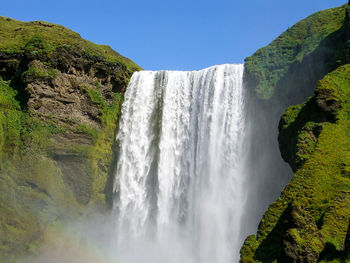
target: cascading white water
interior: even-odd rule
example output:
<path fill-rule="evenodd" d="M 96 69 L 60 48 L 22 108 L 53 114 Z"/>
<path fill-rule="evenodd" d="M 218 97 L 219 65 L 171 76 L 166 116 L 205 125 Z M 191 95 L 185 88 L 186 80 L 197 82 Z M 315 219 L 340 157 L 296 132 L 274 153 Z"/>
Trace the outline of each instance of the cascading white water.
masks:
<path fill-rule="evenodd" d="M 126 91 L 119 131 L 117 138 L 120 147 L 114 189 L 115 196 L 114 209 L 116 216 L 117 243 L 116 248 L 122 262 L 183 263 L 220 263 L 237 262 L 241 243 L 240 228 L 244 194 L 242 187 L 245 175 L 245 143 L 244 92 L 242 83 L 243 65 L 221 65 L 198 71 L 187 72 L 177 71 L 142 71 L 134 74 Z"/>

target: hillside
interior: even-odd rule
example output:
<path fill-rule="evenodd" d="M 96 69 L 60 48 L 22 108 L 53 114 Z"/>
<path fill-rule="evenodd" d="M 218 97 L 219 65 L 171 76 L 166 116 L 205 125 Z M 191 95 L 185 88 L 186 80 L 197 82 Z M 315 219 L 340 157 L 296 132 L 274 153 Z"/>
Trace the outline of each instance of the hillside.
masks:
<path fill-rule="evenodd" d="M 310 96 L 318 80 L 322 78 L 325 74 L 335 69 L 339 66 L 347 63 L 350 59 L 350 43 L 347 41 L 348 37 L 348 23 L 349 17 L 345 15 L 347 8 L 347 4 L 339 7 L 318 12 L 299 22 L 282 34 L 269 45 L 260 49 L 250 57 L 246 58 L 245 63 L 245 81 L 251 87 L 253 87 L 258 97 L 267 100 L 276 99 L 283 103 L 293 100 L 293 104 L 305 96 Z"/>
<path fill-rule="evenodd" d="M 349 203 L 350 112 L 350 102 L 349 29 L 349 8 L 345 5 L 340 7 L 319 12 L 300 22 L 285 32 L 268 46 L 260 50 L 247 60 L 246 80 L 251 88 L 256 87 L 253 92 L 265 107 L 276 107 L 275 112 L 279 112 L 294 103 L 299 103 L 287 109 L 280 120 L 279 127 L 279 145 L 282 156 L 290 165 L 294 173 L 292 180 L 285 188 L 276 202 L 271 205 L 262 218 L 256 235 L 252 235 L 247 238 L 241 250 L 241 262 L 344 262 L 349 260 L 349 224 L 350 216 Z"/>
<path fill-rule="evenodd" d="M 114 140 L 116 127 L 124 92 L 132 73 L 142 69 L 129 59 L 122 56 L 107 46 L 94 44 L 81 38 L 78 34 L 62 26 L 39 21 L 25 23 L 0 16 L 0 194 L 0 262 L 10 262 L 13 255 L 21 255 L 34 252 L 38 246 L 46 237 L 46 232 L 57 227 L 66 220 L 80 217 L 97 211 L 102 213 L 107 210 L 111 200 L 111 190 L 107 185 L 112 180 L 115 153 Z"/>

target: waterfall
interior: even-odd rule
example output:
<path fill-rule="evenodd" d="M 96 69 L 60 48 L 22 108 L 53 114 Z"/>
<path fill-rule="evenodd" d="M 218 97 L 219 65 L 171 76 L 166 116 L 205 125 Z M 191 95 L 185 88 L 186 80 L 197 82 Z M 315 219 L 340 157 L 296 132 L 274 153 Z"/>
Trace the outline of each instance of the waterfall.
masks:
<path fill-rule="evenodd" d="M 119 144 L 119 153 L 114 186 L 114 206 L 117 242 L 115 246 L 121 262 L 183 263 L 221 263 L 238 262 L 242 239 L 240 232 L 245 195 L 243 184 L 245 176 L 245 127 L 244 92 L 242 83 L 243 65 L 227 65 L 212 66 L 201 71 L 145 71 L 134 73 L 127 89 L 123 105 L 119 131 L 117 137 Z"/>

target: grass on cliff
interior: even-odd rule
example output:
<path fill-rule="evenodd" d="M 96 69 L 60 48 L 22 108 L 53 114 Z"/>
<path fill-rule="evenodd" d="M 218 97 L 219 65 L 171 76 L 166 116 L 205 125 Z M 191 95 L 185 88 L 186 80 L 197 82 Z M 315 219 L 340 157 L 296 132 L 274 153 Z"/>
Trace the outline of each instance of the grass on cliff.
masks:
<path fill-rule="evenodd" d="M 27 152 L 29 147 L 33 151 L 39 152 L 50 147 L 50 137 L 54 134 L 62 133 L 66 130 L 55 122 L 47 120 L 43 121 L 33 116 L 30 118 L 28 113 L 21 110 L 19 102 L 16 99 L 17 91 L 9 86 L 9 82 L 5 81 L 0 76 L 0 157 L 0 165 L 5 159 L 5 157 L 14 159 L 18 158 L 20 153 Z"/>
<path fill-rule="evenodd" d="M 0 262 L 16 262 L 17 257 L 35 252 L 45 238 L 47 231 L 54 224 L 60 224 L 66 220 L 86 215 L 95 210 L 105 212 L 111 199 L 111 185 L 115 163 L 115 133 L 120 115 L 123 98 L 122 94 L 132 73 L 141 69 L 136 64 L 106 46 L 94 44 L 81 38 L 77 33 L 61 26 L 38 21 L 25 23 L 0 16 L 0 52 L 5 70 L 0 78 Z M 86 83 L 72 76 L 70 84 L 86 102 L 87 106 L 92 108 L 93 116 L 84 122 L 69 116 L 61 118 L 54 113 L 48 114 L 36 112 L 36 104 L 30 105 L 27 101 L 31 95 L 29 83 L 49 85 L 63 73 L 58 62 L 64 55 L 73 59 L 78 58 L 81 67 L 97 65 L 107 66 L 108 69 L 104 80 L 98 80 L 98 77 Z M 103 81 L 113 73 L 119 74 L 110 84 L 115 86 L 102 89 Z"/>
<path fill-rule="evenodd" d="M 64 127 L 57 123 L 54 118 L 39 119 L 34 115 L 21 110 L 19 103 L 16 99 L 17 91 L 10 87 L 9 81 L 5 81 L 0 78 L 0 226 L 0 254 L 5 257 L 0 259 L 1 263 L 15 261 L 18 255 L 24 255 L 35 251 L 48 228 L 55 222 L 65 220 L 69 217 L 73 218 L 87 210 L 79 203 L 80 195 L 88 195 L 90 199 L 89 208 L 106 209 L 106 186 L 115 158 L 112 147 L 114 143 L 115 132 L 123 98 L 120 94 L 115 93 L 112 102 L 106 103 L 98 87 L 86 91 L 92 102 L 101 111 L 101 128 L 98 130 L 87 125 L 79 124 L 73 128 L 75 133 L 83 133 L 91 137 L 93 144 L 84 146 L 74 145 L 65 145 L 65 147 L 73 147 L 72 151 L 79 162 L 85 162 L 86 172 L 92 176 L 87 183 L 92 189 L 84 189 L 78 181 L 78 193 L 74 192 L 74 187 L 68 184 L 56 162 L 51 157 L 51 149 L 58 150 L 53 135 L 64 135 L 71 127 Z M 73 170 L 73 174 L 80 173 Z"/>
<path fill-rule="evenodd" d="M 104 45 L 98 45 L 84 39 L 77 33 L 70 30 L 62 26 L 41 21 L 23 22 L 0 16 L 0 51 L 10 54 L 26 52 L 34 56 L 48 56 L 54 52 L 58 47 L 67 47 L 73 50 L 79 49 L 87 58 L 96 58 L 104 60 L 111 63 L 124 65 L 130 73 L 139 70 L 141 68 L 129 59 L 121 55 L 108 46 Z"/>
<path fill-rule="evenodd" d="M 286 262 L 286 255 L 300 263 L 306 258 L 312 262 L 348 262 L 350 249 L 350 117 L 350 65 L 345 65 L 330 73 L 321 80 L 316 90 L 316 94 L 327 94 L 326 101 L 326 108 L 322 109 L 316 105 L 322 103 L 319 96 L 315 95 L 303 104 L 290 107 L 282 117 L 281 126 L 282 132 L 286 129 L 293 129 L 293 133 L 287 133 L 290 148 L 296 149 L 296 153 L 289 158 L 289 162 L 296 162 L 298 153 L 306 159 L 295 168 L 296 172 L 292 180 L 283 191 L 280 198 L 270 206 L 261 221 L 257 235 L 250 236 L 246 241 L 241 251 L 242 257 L 242 262 Z M 331 110 L 332 105 L 338 105 L 337 111 L 333 111 L 334 119 L 327 118 L 329 112 L 321 112 Z M 311 136 L 312 128 L 316 125 L 320 128 L 319 134 Z"/>
<path fill-rule="evenodd" d="M 15 98 L 17 92 L 9 86 L 9 83 L 0 79 L 0 204 L 0 258 L 1 262 L 5 262 L 18 253 L 23 253 L 33 250 L 37 245 L 46 228 L 53 222 L 65 211 L 73 216 L 81 211 L 80 205 L 76 202 L 72 194 L 66 189 L 61 172 L 52 160 L 46 157 L 45 154 L 52 144 L 51 137 L 56 134 L 65 132 L 56 123 L 48 121 L 44 122 L 36 118 L 30 118 L 26 112 L 21 111 L 19 103 Z M 73 206 L 76 210 L 70 210 Z"/>
<path fill-rule="evenodd" d="M 121 113 L 121 109 L 123 100 L 123 96 L 119 93 L 114 93 L 112 103 L 108 104 L 105 101 L 97 85 L 96 89 L 92 89 L 84 88 L 85 91 L 89 96 L 92 103 L 96 104 L 100 111 L 101 117 L 100 116 L 102 129 L 98 131 L 85 125 L 79 125 L 80 129 L 85 133 L 90 134 L 94 140 L 94 144 L 84 149 L 83 150 L 89 159 L 91 160 L 90 167 L 92 171 L 94 183 L 92 191 L 93 199 L 96 203 L 105 204 L 106 202 L 106 192 L 107 180 L 111 179 L 111 173 L 113 173 L 116 158 L 115 157 L 115 134 Z"/>
<path fill-rule="evenodd" d="M 343 6 L 322 11 L 316 13 L 297 23 L 282 34 L 269 45 L 260 49 L 250 57 L 246 58 L 245 63 L 245 77 L 251 86 L 255 87 L 257 95 L 261 98 L 268 99 L 272 97 L 279 82 L 287 73 L 291 65 L 296 64 L 301 64 L 305 58 L 319 47 L 323 40 L 335 32 L 341 29 L 345 22 L 347 4 Z"/>

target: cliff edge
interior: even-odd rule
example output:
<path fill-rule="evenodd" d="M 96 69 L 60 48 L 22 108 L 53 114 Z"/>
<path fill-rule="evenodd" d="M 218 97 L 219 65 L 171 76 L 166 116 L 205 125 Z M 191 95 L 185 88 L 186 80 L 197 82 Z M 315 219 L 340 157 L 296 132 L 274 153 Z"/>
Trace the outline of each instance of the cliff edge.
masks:
<path fill-rule="evenodd" d="M 247 60 L 246 80 L 250 87 L 255 87 L 254 93 L 264 105 L 278 105 L 276 111 L 283 111 L 289 106 L 280 119 L 278 140 L 282 157 L 291 167 L 294 173 L 292 180 L 285 188 L 279 198 L 268 208 L 259 225 L 257 234 L 248 237 L 241 250 L 241 262 L 345 262 L 349 261 L 350 245 L 350 211 L 349 206 L 350 166 L 350 61 L 349 57 L 350 46 L 349 7 L 345 5 L 340 7 L 319 12 L 300 22 L 285 32 L 267 47 L 260 50 Z"/>
<path fill-rule="evenodd" d="M 63 222 L 98 211 L 102 213 L 107 210 L 111 200 L 111 189 L 107 187 L 112 179 L 115 157 L 114 139 L 124 93 L 132 73 L 141 69 L 135 63 L 119 54 L 107 46 L 94 44 L 81 38 L 78 34 L 62 26 L 39 21 L 25 23 L 0 16 L 0 194 L 0 262 L 9 261 L 14 254 L 18 256 L 33 252 L 45 239 L 46 232 Z"/>

